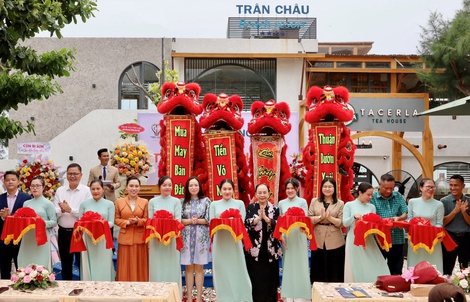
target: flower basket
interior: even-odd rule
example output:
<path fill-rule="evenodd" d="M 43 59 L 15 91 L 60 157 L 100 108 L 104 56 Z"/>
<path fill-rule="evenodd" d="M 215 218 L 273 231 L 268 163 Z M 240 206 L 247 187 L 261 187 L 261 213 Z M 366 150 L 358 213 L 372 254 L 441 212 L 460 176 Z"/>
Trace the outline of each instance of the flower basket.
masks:
<path fill-rule="evenodd" d="M 20 188 L 23 193 L 30 194 L 30 187 L 32 179 L 36 176 L 40 176 L 44 178 L 45 182 L 44 193 L 43 191 L 44 196 L 52 201 L 57 190 L 60 187 L 63 180 L 63 172 L 59 172 L 59 167 L 55 166 L 52 160 L 50 160 L 46 157 L 40 155 L 34 158 L 32 157 L 25 157 L 19 161 L 16 171 L 20 174 L 20 180 L 22 184 Z"/>
<path fill-rule="evenodd" d="M 470 269 L 468 268 L 463 268 L 458 271 L 454 273 L 447 279 L 455 285 L 463 289 L 466 294 L 470 293 L 470 287 L 469 289 L 470 279 Z"/>
<path fill-rule="evenodd" d="M 13 273 L 10 280 L 15 283 L 9 285 L 15 290 L 34 290 L 38 288 L 45 289 L 52 286 L 59 286 L 55 280 L 55 274 L 47 270 L 44 266 L 38 265 L 30 265 L 29 267 L 23 268 L 18 269 L 15 273 Z"/>
<path fill-rule="evenodd" d="M 131 176 L 135 176 L 139 177 L 145 175 L 150 172 L 153 166 L 152 163 L 152 157 L 149 153 L 147 147 L 141 142 L 123 142 L 117 144 L 112 152 L 111 161 L 111 165 L 115 167 L 119 170 L 120 175 L 126 178 Z"/>

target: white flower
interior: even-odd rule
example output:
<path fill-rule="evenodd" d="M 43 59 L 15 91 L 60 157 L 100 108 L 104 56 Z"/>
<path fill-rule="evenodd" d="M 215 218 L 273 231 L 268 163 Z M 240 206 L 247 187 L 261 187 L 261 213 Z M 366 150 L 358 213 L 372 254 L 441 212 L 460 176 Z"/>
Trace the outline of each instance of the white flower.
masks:
<path fill-rule="evenodd" d="M 42 272 L 42 275 L 45 276 L 49 274 L 48 270 L 46 269 L 45 268 Z"/>
<path fill-rule="evenodd" d="M 20 272 L 18 275 L 19 278 L 24 278 L 25 274 L 24 272 Z"/>
<path fill-rule="evenodd" d="M 470 269 L 468 268 L 466 268 L 462 270 L 462 273 L 466 276 L 468 276 L 470 272 Z"/>
<path fill-rule="evenodd" d="M 464 289 L 466 289 L 469 285 L 468 281 L 465 279 L 463 279 L 459 281 L 460 288 L 461 287 Z"/>
<path fill-rule="evenodd" d="M 35 270 L 33 270 L 29 275 L 33 278 L 37 276 L 37 271 Z"/>

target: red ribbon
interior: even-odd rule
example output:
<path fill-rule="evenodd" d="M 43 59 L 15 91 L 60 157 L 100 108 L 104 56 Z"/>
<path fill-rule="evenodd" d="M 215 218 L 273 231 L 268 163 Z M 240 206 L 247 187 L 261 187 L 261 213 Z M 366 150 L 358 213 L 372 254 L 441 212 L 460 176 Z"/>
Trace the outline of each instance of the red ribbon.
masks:
<path fill-rule="evenodd" d="M 305 233 L 308 239 L 310 239 L 310 250 L 316 250 L 317 248 L 316 241 L 314 237 L 313 226 L 310 218 L 306 216 L 304 210 L 298 207 L 291 207 L 286 211 L 285 215 L 279 216 L 276 225 L 273 236 L 279 240 L 282 240 L 282 233 L 289 237 L 291 230 L 299 226 L 301 232 Z"/>
<path fill-rule="evenodd" d="M 241 217 L 237 218 L 215 218 L 211 219 L 210 224 L 210 235 L 212 240 L 216 232 L 221 230 L 225 230 L 230 232 L 236 244 L 241 238 L 244 244 L 244 248 L 247 252 L 252 246 L 252 244 L 245 227 Z"/>
<path fill-rule="evenodd" d="M 427 253 L 432 253 L 434 251 L 434 247 L 437 243 L 442 242 L 447 251 L 451 251 L 457 247 L 457 245 L 452 239 L 444 228 L 435 226 L 429 225 L 424 221 L 428 219 L 419 217 L 415 217 L 420 219 L 411 218 L 410 222 L 404 221 L 399 221 L 393 222 L 393 227 L 399 227 L 408 230 L 408 238 L 410 239 L 410 243 L 413 250 L 416 253 L 419 248 L 423 248 L 429 252 Z"/>
<path fill-rule="evenodd" d="M 380 247 L 388 252 L 391 245 L 392 247 L 391 229 L 394 223 L 388 219 L 379 219 L 372 215 L 368 214 L 363 216 L 363 219 L 356 221 L 355 225 L 354 234 L 355 235 L 354 244 L 358 246 L 362 246 L 366 249 L 366 237 L 372 234 L 375 234 Z"/>
<path fill-rule="evenodd" d="M 14 216 L 8 216 L 5 221 L 1 237 L 5 244 L 9 244 L 11 240 L 13 240 L 13 244 L 17 245 L 21 240 L 24 235 L 31 229 L 36 229 L 36 242 L 39 247 L 47 242 L 47 234 L 45 225 L 45 221 L 39 216 L 37 216 L 33 209 L 29 208 L 21 208 L 16 211 Z M 23 209 L 30 209 L 25 211 L 19 211 Z M 18 211 L 20 213 L 17 215 Z"/>
<path fill-rule="evenodd" d="M 152 238 L 156 238 L 159 242 L 163 242 L 166 247 L 170 243 L 172 238 L 176 238 L 176 248 L 179 252 L 183 246 L 183 242 L 181 236 L 181 232 L 184 228 L 184 225 L 179 221 L 173 218 L 173 215 L 169 212 L 165 210 L 159 210 L 154 213 L 154 218 L 147 220 L 146 225 L 145 232 L 143 238 L 147 244 Z"/>
<path fill-rule="evenodd" d="M 74 227 L 70 249 L 70 252 L 79 252 L 86 251 L 86 247 L 83 240 L 83 233 L 89 235 L 95 245 L 100 241 L 104 239 L 106 240 L 106 249 L 110 249 L 114 247 L 114 245 L 108 221 L 103 219 L 99 213 L 88 211 L 83 214 L 81 219 L 75 222 Z"/>

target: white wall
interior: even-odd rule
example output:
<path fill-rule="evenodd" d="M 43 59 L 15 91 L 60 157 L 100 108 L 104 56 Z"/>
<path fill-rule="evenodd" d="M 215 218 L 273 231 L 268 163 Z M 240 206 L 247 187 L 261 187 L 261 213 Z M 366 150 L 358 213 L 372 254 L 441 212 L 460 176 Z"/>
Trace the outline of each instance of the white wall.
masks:
<path fill-rule="evenodd" d="M 298 41 L 298 39 L 204 39 L 174 38 L 172 51 L 179 53 L 205 53 L 218 54 L 223 53 L 230 57 L 230 54 L 243 54 L 247 53 L 252 54 L 293 54 L 309 52 L 317 52 L 318 46 L 318 41 L 311 39 Z"/>

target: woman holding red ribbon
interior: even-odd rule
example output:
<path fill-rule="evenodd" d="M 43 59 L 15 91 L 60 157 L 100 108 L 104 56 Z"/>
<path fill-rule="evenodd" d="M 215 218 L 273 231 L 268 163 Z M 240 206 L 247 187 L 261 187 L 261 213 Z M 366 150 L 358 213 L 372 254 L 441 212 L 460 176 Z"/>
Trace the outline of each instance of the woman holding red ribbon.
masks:
<path fill-rule="evenodd" d="M 112 249 L 106 247 L 106 240 L 101 240 L 95 243 L 89 235 L 84 234 L 84 240 L 87 250 L 81 253 L 81 267 L 80 272 L 81 276 L 81 280 L 88 281 L 114 281 L 114 267 L 112 259 L 113 255 Z M 103 198 L 103 195 L 105 190 L 102 180 L 96 179 L 90 182 L 91 193 L 93 198 L 85 201 L 80 204 L 79 211 L 79 218 L 81 218 L 85 213 L 90 211 L 100 214 L 101 218 L 107 221 L 110 228 L 114 226 L 115 207 L 113 202 Z M 110 231 L 110 229 L 106 229 L 105 232 Z"/>
<path fill-rule="evenodd" d="M 180 253 L 176 247 L 176 238 L 172 237 L 168 245 L 155 239 L 148 242 L 149 248 L 149 282 L 174 282 L 178 283 L 181 295 L 182 284 L 181 275 Z M 154 213 L 159 210 L 165 210 L 171 213 L 174 219 L 180 222 L 182 209 L 180 200 L 171 196 L 173 185 L 172 179 L 168 176 L 161 176 L 158 181 L 158 185 L 160 189 L 160 195 L 150 200 L 148 208 L 148 217 L 154 217 Z"/>
<path fill-rule="evenodd" d="M 46 229 L 47 241 L 45 244 L 38 246 L 36 239 L 36 230 L 29 232 L 27 232 L 23 235 L 18 256 L 18 266 L 23 268 L 32 264 L 41 265 L 45 267 L 51 272 L 51 245 L 50 238 L 53 232 L 53 227 L 57 226 L 57 219 L 54 206 L 52 202 L 43 196 L 43 192 L 45 184 L 44 178 L 40 176 L 35 176 L 31 182 L 30 189 L 33 199 L 24 202 L 24 206 L 33 209 L 39 217 L 40 217 L 44 220 Z"/>
<path fill-rule="evenodd" d="M 245 223 L 253 247 L 248 252 L 246 256 L 246 261 L 249 275 L 251 280 L 253 301 L 257 302 L 278 302 L 277 289 L 279 285 L 279 259 L 282 254 L 279 241 L 273 236 L 279 214 L 278 208 L 273 204 L 269 202 L 270 192 L 269 187 L 265 184 L 261 183 L 256 186 L 255 191 L 257 201 L 248 205 Z"/>
<path fill-rule="evenodd" d="M 354 233 L 356 221 L 362 219 L 362 216 L 371 213 L 375 213 L 376 209 L 374 205 L 370 203 L 374 191 L 373 187 L 370 183 L 364 182 L 358 186 L 358 191 L 359 195 L 356 200 L 346 203 L 344 207 L 343 218 L 343 225 L 348 227 L 346 242 L 345 262 L 344 271 L 344 282 L 350 283 L 353 282 L 376 282 L 377 276 L 386 275 L 391 275 L 388 266 L 376 242 L 375 236 L 367 235 L 365 247 L 354 245 L 355 234 Z"/>
<path fill-rule="evenodd" d="M 301 231 L 299 227 L 291 229 L 289 236 L 285 236 L 283 242 L 284 246 L 283 257 L 283 275 L 281 289 L 281 295 L 284 301 L 310 301 L 311 297 L 311 287 L 309 277 L 308 248 L 307 243 L 307 235 Z M 278 203 L 280 215 L 285 215 L 289 208 L 294 207 L 302 208 L 306 217 L 308 212 L 308 206 L 306 200 L 297 196 L 301 182 L 294 178 L 288 178 L 285 183 L 287 198 Z"/>
<path fill-rule="evenodd" d="M 311 218 L 312 222 L 315 226 L 314 230 L 315 238 L 318 249 L 311 252 L 311 261 L 310 278 L 311 282 L 344 282 L 344 276 L 345 242 L 341 227 L 342 225 L 344 202 L 338 199 L 336 181 L 331 178 L 323 178 L 321 185 L 321 192 L 320 197 L 313 199 L 310 205 L 308 214 Z"/>
<path fill-rule="evenodd" d="M 126 182 L 127 197 L 116 199 L 115 206 L 115 225 L 120 227 L 119 235 L 117 240 L 118 244 L 116 281 L 148 281 L 148 247 L 143 237 L 148 216 L 148 200 L 138 196 L 140 189 L 140 180 L 135 176 L 130 176 Z"/>
<path fill-rule="evenodd" d="M 421 197 L 410 199 L 408 206 L 408 221 L 409 221 L 416 217 L 426 218 L 432 226 L 443 227 L 444 209 L 443 203 L 434 199 L 433 196 L 436 188 L 434 180 L 428 178 L 424 178 L 420 181 L 419 188 L 422 193 Z M 421 261 L 425 260 L 434 265 L 438 271 L 442 272 L 443 268 L 442 247 L 440 243 L 435 244 L 432 253 L 429 253 L 425 248 L 419 248 L 416 254 L 413 250 L 412 244 L 409 240 L 408 246 L 407 263 L 408 267 L 413 267 Z"/>
<path fill-rule="evenodd" d="M 252 301 L 252 288 L 247 269 L 241 241 L 236 242 L 229 230 L 222 228 L 214 234 L 212 247 L 213 263 L 214 283 L 218 301 Z M 232 209 L 237 210 L 242 219 L 241 224 L 244 230 L 243 222 L 246 215 L 244 202 L 233 198 L 235 186 L 232 180 L 228 179 L 224 179 L 220 184 L 220 188 L 222 193 L 222 199 L 211 203 L 210 210 L 210 219 L 220 218 L 223 213 Z"/>
<path fill-rule="evenodd" d="M 188 179 L 185 185 L 185 196 L 182 202 L 182 222 L 185 226 L 182 234 L 184 245 L 181 251 L 181 262 L 186 268 L 185 275 L 188 297 L 191 300 L 193 287 L 195 280 L 197 292 L 197 302 L 202 302 L 202 292 L 204 280 L 204 273 L 203 266 L 211 261 L 210 247 L 209 222 L 209 210 L 211 202 L 203 193 L 201 184 L 198 178 L 193 176 Z"/>

